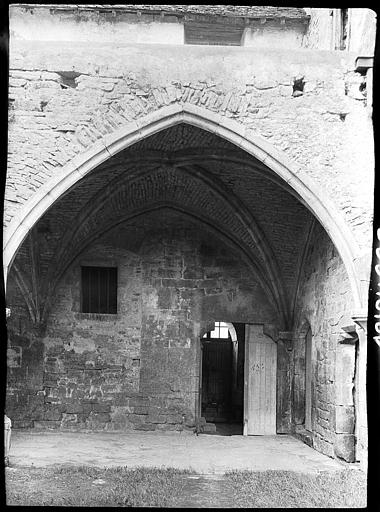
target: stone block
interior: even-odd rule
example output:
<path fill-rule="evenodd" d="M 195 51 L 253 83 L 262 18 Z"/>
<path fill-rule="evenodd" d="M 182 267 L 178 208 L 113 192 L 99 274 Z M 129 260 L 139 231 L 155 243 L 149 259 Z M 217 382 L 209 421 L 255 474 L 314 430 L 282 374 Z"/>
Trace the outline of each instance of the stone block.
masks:
<path fill-rule="evenodd" d="M 10 76 L 9 81 L 9 86 L 12 87 L 22 87 L 26 85 L 27 81 L 26 79 L 22 78 L 14 78 Z"/>
<path fill-rule="evenodd" d="M 166 416 L 164 415 L 147 415 L 146 418 L 146 422 L 149 423 L 156 423 L 156 424 L 160 423 L 162 424 L 166 422 Z"/>
<path fill-rule="evenodd" d="M 318 434 L 314 434 L 313 443 L 313 447 L 318 451 L 328 456 L 333 458 L 334 456 L 334 448 L 333 444 L 328 442 L 322 438 Z"/>
<path fill-rule="evenodd" d="M 170 339 L 169 342 L 169 348 L 182 348 L 187 349 L 191 348 L 191 340 L 190 338 L 186 338 L 182 339 L 180 338 L 178 339 Z"/>
<path fill-rule="evenodd" d="M 293 92 L 293 87 L 291 86 L 281 85 L 279 88 L 279 92 L 281 96 L 286 97 L 291 97 Z"/>
<path fill-rule="evenodd" d="M 134 414 L 141 415 L 147 415 L 149 411 L 149 407 L 147 406 L 131 406 L 131 408 Z"/>
<path fill-rule="evenodd" d="M 174 414 L 172 415 L 168 415 L 166 418 L 166 422 L 169 424 L 182 424 L 183 420 L 182 415 L 178 414 Z"/>
<path fill-rule="evenodd" d="M 352 434 L 336 434 L 334 446 L 334 453 L 337 457 L 342 459 L 348 462 L 355 462 L 355 436 Z"/>
<path fill-rule="evenodd" d="M 48 421 L 42 420 L 40 421 L 34 421 L 34 428 L 37 429 L 56 429 L 60 428 L 61 424 L 61 421 Z"/>
<path fill-rule="evenodd" d="M 126 396 L 124 392 L 119 392 L 112 395 L 112 401 L 114 406 L 127 406 L 129 407 L 130 398 Z"/>
<path fill-rule="evenodd" d="M 134 430 L 145 431 L 152 431 L 156 430 L 156 424 L 152 423 L 138 423 L 133 425 Z"/>
<path fill-rule="evenodd" d="M 111 410 L 111 404 L 107 403 L 96 403 L 92 404 L 91 408 L 94 413 L 109 413 Z"/>
<path fill-rule="evenodd" d="M 170 309 L 172 306 L 172 296 L 171 289 L 169 288 L 160 288 L 158 291 L 158 296 L 157 307 L 160 309 Z"/>
<path fill-rule="evenodd" d="M 146 419 L 147 415 L 135 414 L 129 414 L 128 416 L 128 420 L 134 425 L 144 424 L 146 421 Z"/>
<path fill-rule="evenodd" d="M 92 412 L 89 417 L 89 418 L 93 424 L 99 424 L 106 423 L 110 421 L 110 414 L 106 413 L 96 413 Z"/>
<path fill-rule="evenodd" d="M 306 81 L 304 87 L 304 93 L 307 93 L 312 92 L 316 89 L 317 85 L 316 81 Z"/>
<path fill-rule="evenodd" d="M 354 404 L 353 390 L 354 384 L 351 382 L 341 384 L 338 380 L 336 387 L 336 401 L 337 405 L 350 406 Z"/>
<path fill-rule="evenodd" d="M 68 403 L 65 409 L 66 413 L 71 414 L 83 413 L 85 412 L 85 408 L 83 404 L 79 403 Z M 87 411 L 90 412 L 90 411 L 91 410 Z"/>
<path fill-rule="evenodd" d="M 12 427 L 15 429 L 21 429 L 32 428 L 34 427 L 36 422 L 31 419 L 20 419 L 14 420 L 12 419 L 13 422 Z"/>
<path fill-rule="evenodd" d="M 197 280 L 193 279 L 169 279 L 163 278 L 162 281 L 162 286 L 166 287 L 181 288 L 196 288 L 198 284 Z"/>
<path fill-rule="evenodd" d="M 49 374 L 45 373 L 43 377 L 43 382 L 44 386 L 53 387 L 57 386 L 58 376 L 59 378 L 58 374 Z"/>
<path fill-rule="evenodd" d="M 213 423 L 207 423 L 201 426 L 201 428 L 202 432 L 206 432 L 204 433 L 211 432 L 216 432 L 216 425 Z"/>
<path fill-rule="evenodd" d="M 131 407 L 140 406 L 148 406 L 149 404 L 149 398 L 144 396 L 136 396 L 138 397 L 133 397 L 129 398 L 129 404 Z"/>
<path fill-rule="evenodd" d="M 353 406 L 335 406 L 335 429 L 336 433 L 342 433 L 353 434 L 355 427 L 355 412 Z"/>
<path fill-rule="evenodd" d="M 203 277 L 203 268 L 201 267 L 196 267 L 192 268 L 186 268 L 186 269 L 183 274 L 184 279 L 188 279 L 192 280 L 197 279 L 202 279 Z"/>
<path fill-rule="evenodd" d="M 43 420 L 49 421 L 60 420 L 61 420 L 62 415 L 61 411 L 57 408 L 53 408 L 55 409 L 48 409 L 44 411 L 43 416 Z"/>
<path fill-rule="evenodd" d="M 62 428 L 67 427 L 75 425 L 78 423 L 78 415 L 76 414 L 68 414 L 64 413 L 62 416 L 61 425 Z"/>

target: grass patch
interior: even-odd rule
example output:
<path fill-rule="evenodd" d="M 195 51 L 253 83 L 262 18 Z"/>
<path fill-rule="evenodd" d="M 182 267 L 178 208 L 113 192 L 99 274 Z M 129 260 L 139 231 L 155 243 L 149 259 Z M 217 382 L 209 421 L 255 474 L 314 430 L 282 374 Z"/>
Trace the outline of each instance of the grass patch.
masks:
<path fill-rule="evenodd" d="M 186 502 L 187 506 L 208 507 L 227 502 L 232 503 L 237 508 L 362 508 L 366 506 L 366 475 L 358 470 L 349 469 L 341 471 L 316 474 L 306 474 L 289 471 L 229 471 L 219 481 L 200 479 L 200 483 L 187 477 L 195 474 L 190 470 L 139 467 L 132 469 L 125 467 L 102 468 L 85 466 L 71 466 L 64 465 L 40 468 L 28 467 L 6 468 L 6 505 L 31 506 L 66 506 L 79 507 L 83 506 L 132 507 L 177 507 L 179 503 Z"/>
<path fill-rule="evenodd" d="M 7 505 L 30 506 L 81 506 L 170 507 L 180 495 L 184 484 L 183 476 L 192 472 L 188 470 L 149 468 L 141 468 L 129 469 L 125 467 L 107 468 L 101 468 L 81 466 L 55 466 L 48 468 L 20 467 L 6 471 L 6 499 Z"/>
<path fill-rule="evenodd" d="M 225 476 L 231 485 L 234 493 L 235 507 L 264 508 L 298 508 L 302 507 L 309 508 L 351 508 L 366 507 L 367 483 L 366 475 L 361 471 L 348 469 L 342 471 L 314 474 L 306 474 L 289 471 L 275 471 L 271 470 L 262 472 L 242 471 L 235 471 L 227 472 Z"/>

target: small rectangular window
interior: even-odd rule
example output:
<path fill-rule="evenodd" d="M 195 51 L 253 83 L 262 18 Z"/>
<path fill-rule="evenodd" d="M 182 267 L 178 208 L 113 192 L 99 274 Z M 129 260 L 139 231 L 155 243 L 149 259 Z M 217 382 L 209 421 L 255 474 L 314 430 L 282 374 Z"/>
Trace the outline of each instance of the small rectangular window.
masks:
<path fill-rule="evenodd" d="M 81 275 L 82 285 L 81 289 L 82 295 L 82 307 L 81 311 L 84 313 L 117 314 L 117 268 L 111 267 L 82 267 L 82 277 Z"/>

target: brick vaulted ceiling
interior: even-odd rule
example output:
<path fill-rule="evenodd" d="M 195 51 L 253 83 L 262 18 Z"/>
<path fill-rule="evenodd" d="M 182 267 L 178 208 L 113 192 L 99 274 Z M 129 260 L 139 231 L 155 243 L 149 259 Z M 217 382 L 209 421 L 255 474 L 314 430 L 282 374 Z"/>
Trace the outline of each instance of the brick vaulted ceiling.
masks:
<path fill-rule="evenodd" d="M 230 143 L 211 133 L 189 125 L 181 124 L 165 130 L 135 144 L 109 159 L 85 177 L 56 202 L 40 220 L 23 243 L 14 261 L 12 272 L 29 297 L 39 297 L 35 306 L 44 309 L 64 271 L 90 243 L 117 224 L 156 209 L 158 219 L 161 212 L 169 207 L 190 216 L 217 233 L 250 261 L 252 269 L 278 304 L 279 309 L 291 311 L 296 288 L 300 263 L 312 219 L 311 213 L 281 184 L 273 173 L 254 158 Z M 33 281 L 41 283 L 33 292 Z"/>

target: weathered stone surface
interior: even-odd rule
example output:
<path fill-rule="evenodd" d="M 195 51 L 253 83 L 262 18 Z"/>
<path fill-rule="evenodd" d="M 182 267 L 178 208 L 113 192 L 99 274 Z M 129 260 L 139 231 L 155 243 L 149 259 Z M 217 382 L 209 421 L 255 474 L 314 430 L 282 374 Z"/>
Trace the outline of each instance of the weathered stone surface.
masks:
<path fill-rule="evenodd" d="M 334 446 L 333 444 L 328 442 L 322 437 L 318 434 L 314 432 L 313 439 L 313 446 L 316 450 L 321 452 L 328 456 L 333 457 L 334 457 L 335 453 L 334 452 Z"/>
<path fill-rule="evenodd" d="M 334 453 L 337 457 L 341 458 L 347 462 L 355 462 L 355 436 L 352 434 L 337 434 L 336 437 L 334 447 Z"/>
<path fill-rule="evenodd" d="M 252 319 L 268 322 L 274 315 L 273 308 L 255 280 L 251 278 L 242 260 L 202 230 L 175 215 L 168 215 L 158 221 L 152 213 L 145 220 L 148 236 L 140 249 L 140 256 L 136 257 L 125 248 L 118 247 L 123 227 L 113 229 L 96 245 L 81 256 L 87 261 L 104 260 L 118 258 L 119 306 L 120 311 L 129 311 L 128 315 L 80 315 L 80 266 L 74 265 L 66 272 L 57 289 L 54 304 L 42 338 L 44 350 L 43 379 L 39 382 L 44 394 L 39 398 L 42 411 L 22 409 L 33 421 L 47 420 L 60 422 L 61 428 L 125 429 L 153 429 L 155 425 L 193 428 L 195 424 L 195 406 L 199 383 L 196 357 L 200 334 L 200 322 L 211 317 L 243 321 Z M 156 278 L 157 270 L 170 269 L 179 276 L 175 278 Z M 279 412 L 289 426 L 289 398 Z M 203 261 L 205 256 L 204 245 L 206 240 L 213 245 L 213 251 L 208 254 L 205 268 Z M 205 289 L 220 288 L 219 295 L 205 295 Z M 184 277 L 187 269 L 195 274 L 191 279 Z M 288 353 L 281 364 L 280 368 L 287 366 Z"/>
<path fill-rule="evenodd" d="M 308 320 L 312 334 L 312 361 L 311 365 L 312 397 L 312 426 L 318 434 L 318 449 L 329 455 L 334 444 L 335 432 L 351 432 L 352 420 L 353 388 L 352 378 L 355 370 L 354 347 L 337 345 L 334 335 L 340 320 L 350 316 L 349 286 L 343 265 L 330 240 L 318 226 L 315 230 L 309 246 L 304 265 L 302 283 L 298 298 L 298 315 L 303 321 Z M 295 373 L 293 381 L 293 396 L 295 397 L 293 413 L 295 422 L 302 422 L 305 414 L 305 341 L 306 329 L 304 335 L 295 339 Z M 342 302 L 341 296 L 347 296 L 347 302 Z M 335 405 L 344 405 L 341 409 Z"/>
<path fill-rule="evenodd" d="M 277 372 L 278 370 L 277 379 L 277 433 L 287 433 L 291 431 L 291 424 L 292 420 L 291 416 L 292 400 L 292 374 L 291 353 L 287 349 L 285 343 L 280 339 L 277 344 Z"/>
<path fill-rule="evenodd" d="M 342 433 L 353 434 L 355 427 L 355 411 L 353 406 L 335 406 L 335 413 L 336 414 L 335 421 L 335 431 L 338 433 Z"/>
<path fill-rule="evenodd" d="M 372 155 L 369 141 L 372 135 L 366 107 L 367 85 L 361 75 L 352 71 L 351 55 L 331 52 L 250 49 L 139 45 L 94 45 L 63 41 L 47 45 L 12 37 L 10 77 L 9 155 L 4 220 L 7 229 L 44 187 L 49 189 L 68 168 L 97 148 L 113 152 L 112 137 L 121 132 L 130 149 L 107 159 L 79 181 L 49 209 L 20 247 L 8 284 L 8 297 L 15 314 L 9 323 L 8 407 L 15 425 L 53 428 L 176 430 L 194 427 L 199 388 L 199 328 L 216 320 L 288 325 L 296 330 L 293 353 L 278 341 L 277 430 L 282 433 L 305 422 L 305 357 L 302 322 L 309 321 L 313 337 L 311 372 L 311 424 L 315 447 L 327 454 L 353 459 L 355 347 L 336 346 L 339 331 L 354 306 L 346 270 L 331 240 L 316 221 L 303 255 L 312 214 L 277 183 L 290 167 L 290 187 L 311 179 L 303 200 L 313 213 L 314 201 L 330 198 L 346 226 L 364 251 L 371 243 Z M 88 264 L 118 266 L 118 315 L 81 314 L 80 264 Z M 159 125 L 184 107 L 190 120 L 195 105 L 201 109 L 193 125 L 171 126 L 144 139 L 142 127 L 148 115 Z M 165 225 L 158 209 L 149 217 L 148 210 L 162 204 L 190 215 L 192 222 L 177 216 Z M 234 162 L 224 157 L 233 147 L 224 137 L 232 136 L 236 147 L 253 142 L 259 153 L 247 163 L 244 151 L 234 148 Z M 201 159 L 185 168 L 189 150 L 215 160 L 203 173 Z M 135 156 L 153 157 L 159 160 L 143 165 Z M 202 222 L 216 229 L 217 237 L 201 229 Z M 250 27 L 245 33 L 245 42 L 257 41 Z M 272 162 L 266 151 L 280 152 Z M 313 183 L 320 188 L 313 200 Z M 172 156 L 186 157 L 183 165 Z M 238 246 L 248 261 L 237 256 Z M 119 27 L 113 22 L 114 38 Z M 129 128 L 134 137 L 124 137 Z M 305 85 L 297 90 L 297 80 Z"/>
<path fill-rule="evenodd" d="M 181 49 L 188 64 L 185 70 L 180 63 L 184 60 L 172 57 L 172 48 L 157 48 L 141 56 L 133 50 L 119 47 L 112 51 L 112 59 L 105 50 L 93 54 L 89 62 L 88 56 L 83 50 L 66 43 L 64 51 L 35 47 L 28 41 L 28 56 L 22 55 L 23 43 L 18 40 L 11 49 L 11 80 L 16 80 L 11 90 L 26 89 L 21 95 L 13 93 L 15 118 L 10 130 L 10 146 L 12 150 L 6 194 L 6 222 L 34 191 L 23 178 L 17 188 L 25 194 L 15 202 L 9 200 L 12 186 L 17 180 L 16 164 L 12 155 L 21 154 L 30 157 L 40 170 L 45 163 L 48 176 L 39 171 L 38 176 L 44 182 L 75 155 L 118 128 L 131 121 L 172 103 L 191 103 L 233 118 L 248 129 L 254 115 L 255 130 L 268 135 L 272 144 L 280 150 L 285 148 L 289 157 L 319 183 L 325 193 L 335 200 L 354 230 L 359 242 L 364 244 L 369 241 L 369 225 L 356 226 L 357 212 L 345 208 L 345 197 L 355 197 L 356 207 L 366 211 L 356 173 L 347 171 L 360 165 L 364 173 L 365 154 L 360 152 L 359 132 L 364 135 L 368 130 L 355 103 L 358 99 L 351 99 L 330 86 L 336 81 L 344 81 L 346 77 L 338 57 L 331 54 L 322 64 L 317 53 L 309 52 L 303 63 L 305 82 L 305 94 L 297 99 L 293 97 L 289 70 L 297 56 L 278 50 L 277 54 L 265 55 L 260 49 L 260 59 L 255 55 L 255 78 L 258 89 L 252 85 L 251 71 L 252 67 L 248 54 L 241 54 L 241 58 L 232 60 L 229 49 L 219 50 L 220 58 L 204 49 L 201 58 L 189 47 Z M 81 68 L 82 75 L 76 79 L 77 87 L 61 88 L 60 75 L 47 69 L 72 69 L 71 55 L 76 55 L 76 68 Z M 27 127 L 29 136 L 38 138 L 45 131 L 43 147 L 17 151 L 22 139 L 20 131 Z M 349 132 L 338 116 L 343 112 L 352 116 L 352 123 L 361 123 L 362 129 Z M 67 105 L 71 105 L 69 129 L 75 136 L 67 139 L 66 123 L 55 121 L 67 112 Z M 196 78 L 205 68 L 214 78 L 199 82 Z M 52 94 L 37 101 L 35 91 L 50 90 Z M 41 108 L 53 114 L 51 119 L 36 117 Z M 21 59 L 24 63 L 26 73 L 22 78 L 17 63 Z M 324 121 L 322 117 L 310 117 L 310 111 L 331 116 Z M 320 128 L 324 122 L 328 123 L 329 137 L 324 136 L 326 131 Z M 160 59 L 166 61 L 165 74 L 161 72 Z M 329 168 L 335 168 L 333 173 L 324 173 L 325 162 Z M 42 185 L 36 180 L 33 185 L 35 191 Z M 298 141 L 297 145 L 291 144 L 295 135 Z M 32 114 L 27 121 L 22 118 L 26 114 Z M 324 147 L 324 156 L 320 155 L 320 147 Z M 355 147 L 356 151 L 347 151 L 347 147 Z M 280 121 L 287 118 L 287 127 Z M 334 80 L 329 78 L 334 68 Z M 336 115 L 328 114 L 335 109 Z M 128 70 L 123 68 L 128 61 Z"/>

